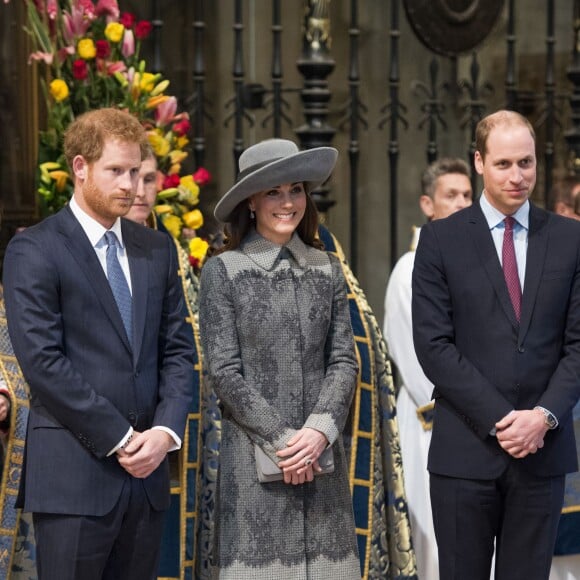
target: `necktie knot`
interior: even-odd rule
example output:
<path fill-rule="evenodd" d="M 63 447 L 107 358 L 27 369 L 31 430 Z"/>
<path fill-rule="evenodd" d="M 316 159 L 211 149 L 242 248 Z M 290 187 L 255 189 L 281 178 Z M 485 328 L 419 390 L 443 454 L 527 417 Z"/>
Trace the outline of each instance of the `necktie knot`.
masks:
<path fill-rule="evenodd" d="M 115 248 L 120 245 L 117 237 L 115 233 L 111 231 L 106 231 L 104 235 L 105 239 L 106 242 L 108 246 L 114 246 Z"/>
<path fill-rule="evenodd" d="M 513 232 L 513 229 L 516 222 L 515 218 L 511 216 L 507 216 L 504 220 L 504 221 L 506 232 Z"/>

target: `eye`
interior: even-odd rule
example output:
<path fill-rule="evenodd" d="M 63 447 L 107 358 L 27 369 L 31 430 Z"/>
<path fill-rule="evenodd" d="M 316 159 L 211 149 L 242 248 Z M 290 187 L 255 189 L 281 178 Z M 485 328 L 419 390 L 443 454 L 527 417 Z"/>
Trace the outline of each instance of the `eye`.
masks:
<path fill-rule="evenodd" d="M 139 168 L 133 168 L 130 170 L 130 174 L 132 178 L 133 178 L 139 175 Z"/>
<path fill-rule="evenodd" d="M 268 197 L 273 197 L 278 195 L 279 191 L 275 189 L 274 189 L 267 191 L 265 195 Z"/>

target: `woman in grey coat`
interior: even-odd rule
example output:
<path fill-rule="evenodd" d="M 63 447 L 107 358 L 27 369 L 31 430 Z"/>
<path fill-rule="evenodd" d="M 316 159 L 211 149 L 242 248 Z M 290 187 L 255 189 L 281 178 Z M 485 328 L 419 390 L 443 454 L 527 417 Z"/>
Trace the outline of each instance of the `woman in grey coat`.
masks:
<path fill-rule="evenodd" d="M 216 565 L 220 579 L 284 580 L 301 579 L 357 580 L 361 577 L 345 455 L 341 437 L 356 382 L 357 364 L 346 296 L 346 286 L 338 259 L 321 250 L 316 236 L 317 213 L 309 192 L 328 178 L 338 157 L 335 149 L 323 147 L 300 152 L 292 141 L 271 139 L 248 148 L 239 158 L 240 172 L 237 183 L 222 197 L 215 210 L 216 217 L 227 225 L 225 250 L 208 261 L 201 272 L 200 329 L 209 381 L 219 397 L 223 410 L 216 525 Z M 281 468 L 280 480 L 265 482 L 258 479 L 266 464 Z M 328 474 L 327 455 L 333 455 L 334 470 Z"/>

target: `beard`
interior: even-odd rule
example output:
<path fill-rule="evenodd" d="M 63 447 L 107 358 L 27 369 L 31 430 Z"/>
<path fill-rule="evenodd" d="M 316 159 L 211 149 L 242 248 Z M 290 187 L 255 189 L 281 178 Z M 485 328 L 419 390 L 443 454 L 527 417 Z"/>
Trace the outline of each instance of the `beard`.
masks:
<path fill-rule="evenodd" d="M 88 177 L 82 188 L 82 197 L 85 203 L 87 212 L 98 221 L 104 221 L 111 224 L 119 217 L 125 216 L 130 209 L 135 197 L 135 192 L 128 193 L 120 190 L 106 193 L 97 186 L 94 181 L 90 172 Z"/>

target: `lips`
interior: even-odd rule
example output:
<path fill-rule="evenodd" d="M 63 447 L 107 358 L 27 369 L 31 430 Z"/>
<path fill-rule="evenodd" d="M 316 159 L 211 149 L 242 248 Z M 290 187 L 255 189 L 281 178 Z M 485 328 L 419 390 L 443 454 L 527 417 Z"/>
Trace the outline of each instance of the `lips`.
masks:
<path fill-rule="evenodd" d="M 296 212 L 292 212 L 290 213 L 279 213 L 273 214 L 275 218 L 280 220 L 283 221 L 290 221 L 296 214 Z"/>

